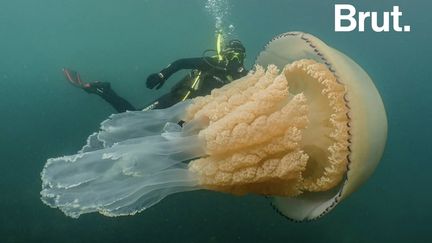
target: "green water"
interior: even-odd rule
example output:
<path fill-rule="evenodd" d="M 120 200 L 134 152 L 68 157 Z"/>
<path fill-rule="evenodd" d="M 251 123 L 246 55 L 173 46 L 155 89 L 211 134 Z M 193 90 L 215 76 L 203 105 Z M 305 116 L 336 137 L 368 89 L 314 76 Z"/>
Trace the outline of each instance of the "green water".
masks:
<path fill-rule="evenodd" d="M 102 100 L 72 87 L 63 78 L 61 68 L 66 66 L 80 71 L 85 79 L 109 81 L 116 90 L 137 106 L 142 106 L 169 90 L 170 84 L 157 91 L 145 89 L 145 78 L 150 73 L 158 71 L 176 58 L 200 56 L 203 50 L 214 46 L 215 16 L 205 9 L 205 0 L 126 0 L 122 1 L 46 0 L 1 0 L 0 5 L 0 195 L 0 242 L 432 242 L 431 224 L 432 210 L 431 172 L 432 76 L 430 63 L 432 31 L 430 27 L 432 4 L 425 0 L 343 1 L 353 3 L 360 10 L 389 11 L 393 5 L 400 5 L 404 13 L 403 22 L 411 25 L 411 33 L 334 33 L 333 28 L 333 5 L 339 1 L 299 0 L 231 0 L 222 26 L 234 25 L 232 37 L 241 38 L 247 49 L 247 67 L 251 67 L 255 57 L 272 37 L 283 32 L 297 30 L 312 33 L 357 61 L 370 74 L 382 96 L 389 120 L 389 137 L 382 161 L 374 174 L 363 187 L 339 205 L 328 215 L 312 223 L 293 223 L 275 213 L 266 199 L 256 196 L 236 197 L 223 194 L 201 191 L 172 195 L 148 210 L 131 217 L 109 218 L 96 214 L 84 215 L 77 220 L 65 217 L 59 210 L 47 207 L 38 199 L 41 186 L 40 172 L 47 158 L 74 153 L 81 148 L 89 134 L 98 129 L 99 123 L 115 111 Z"/>

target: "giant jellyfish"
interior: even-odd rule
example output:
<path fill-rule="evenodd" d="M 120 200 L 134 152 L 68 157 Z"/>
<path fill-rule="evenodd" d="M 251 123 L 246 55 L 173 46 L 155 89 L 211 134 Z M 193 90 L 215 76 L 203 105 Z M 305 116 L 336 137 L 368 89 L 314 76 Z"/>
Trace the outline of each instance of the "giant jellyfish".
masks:
<path fill-rule="evenodd" d="M 355 190 L 371 175 L 379 161 L 386 141 L 387 125 L 385 110 L 379 94 L 371 79 L 361 67 L 348 57 L 311 35 L 299 32 L 289 32 L 278 36 L 269 42 L 257 58 L 255 68 L 248 75 L 212 92 L 207 96 L 184 101 L 164 110 L 135 111 L 112 115 L 102 123 L 100 131 L 91 135 L 86 144 L 77 154 L 49 159 L 42 172 L 42 200 L 50 206 L 58 208 L 67 215 L 75 218 L 84 213 L 98 212 L 108 216 L 133 215 L 155 204 L 168 195 L 180 192 L 204 189 L 239 195 L 251 193 L 268 196 L 277 210 L 285 216 L 295 220 L 310 220 L 324 215 Z"/>

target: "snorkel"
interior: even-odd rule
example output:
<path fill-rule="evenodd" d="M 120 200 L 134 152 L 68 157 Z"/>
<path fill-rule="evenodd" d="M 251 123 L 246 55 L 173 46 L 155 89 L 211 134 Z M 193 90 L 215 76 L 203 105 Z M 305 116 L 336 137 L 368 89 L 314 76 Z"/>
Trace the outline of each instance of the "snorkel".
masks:
<path fill-rule="evenodd" d="M 202 56 L 205 57 L 210 57 L 214 58 L 217 57 L 218 62 L 220 62 L 224 60 L 224 54 L 223 45 L 224 39 L 222 31 L 217 31 L 216 36 L 216 49 L 207 49 L 203 51 Z M 210 52 L 214 52 L 216 54 L 212 56 L 210 56 L 206 55 Z"/>
<path fill-rule="evenodd" d="M 241 42 L 241 41 L 235 39 L 231 40 L 224 46 L 224 36 L 222 31 L 217 31 L 216 36 L 216 49 L 208 49 L 204 51 L 202 55 L 207 64 L 217 69 L 222 70 L 226 70 L 226 68 L 222 68 L 214 65 L 207 60 L 206 57 L 215 58 L 217 59 L 218 63 L 224 62 L 226 66 L 227 64 L 235 59 L 242 63 L 245 56 L 245 49 Z M 206 54 L 213 51 L 216 55 L 210 56 Z"/>
<path fill-rule="evenodd" d="M 243 46 L 239 40 L 232 40 L 224 47 L 224 39 L 222 31 L 217 31 L 216 36 L 216 50 L 212 49 L 208 49 L 203 52 L 202 56 L 204 57 L 203 59 L 207 64 L 215 69 L 220 70 L 226 71 L 228 63 L 236 58 L 241 63 L 245 56 L 245 50 Z M 196 75 L 193 79 L 192 84 L 190 88 L 186 94 L 182 99 L 182 101 L 188 99 L 191 94 L 193 90 L 197 90 L 202 76 L 202 72 L 197 70 Z M 218 63 L 225 62 L 224 67 L 216 66 L 208 61 L 206 57 L 210 57 L 206 55 L 209 52 L 216 52 L 216 55 L 211 56 L 211 58 L 217 58 Z"/>
<path fill-rule="evenodd" d="M 218 31 L 217 35 L 216 46 L 216 50 L 218 58 L 218 60 L 220 63 L 223 59 L 222 50 L 223 36 L 221 31 Z"/>

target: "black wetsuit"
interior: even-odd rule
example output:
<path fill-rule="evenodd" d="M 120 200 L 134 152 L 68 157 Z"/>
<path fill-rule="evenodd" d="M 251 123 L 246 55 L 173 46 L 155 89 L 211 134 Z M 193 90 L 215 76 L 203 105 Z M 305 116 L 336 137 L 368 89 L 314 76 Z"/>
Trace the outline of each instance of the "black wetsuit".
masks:
<path fill-rule="evenodd" d="M 218 88 L 234 80 L 245 76 L 247 73 L 243 66 L 243 61 L 237 60 L 218 62 L 217 58 L 209 57 L 203 57 L 199 58 L 190 58 L 180 59 L 174 62 L 160 72 L 166 80 L 176 72 L 183 69 L 192 69 L 191 73 L 178 82 L 171 90 L 170 92 L 157 99 L 143 109 L 161 109 L 169 107 L 181 101 L 185 98 L 192 98 L 209 94 L 213 89 Z M 103 88 L 100 84 L 101 89 L 96 89 L 95 93 L 100 96 L 114 107 L 119 112 L 123 112 L 127 110 L 138 110 L 125 99 L 116 94 L 110 87 L 109 83 L 104 83 Z M 199 79 L 195 88 L 191 88 L 197 79 Z"/>
<path fill-rule="evenodd" d="M 127 110 L 136 110 L 136 108 L 125 99 L 121 97 L 115 92 L 111 88 L 111 87 L 110 83 L 106 82 L 94 82 L 96 83 L 92 83 L 90 87 L 85 89 L 83 89 L 89 93 L 94 93 L 98 95 L 106 101 L 118 112 L 123 112 Z"/>

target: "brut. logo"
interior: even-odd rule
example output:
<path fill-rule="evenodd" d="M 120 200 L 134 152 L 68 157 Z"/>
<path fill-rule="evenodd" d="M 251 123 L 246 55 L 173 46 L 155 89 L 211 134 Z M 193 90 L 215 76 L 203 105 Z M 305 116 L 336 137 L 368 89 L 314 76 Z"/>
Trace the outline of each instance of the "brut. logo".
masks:
<path fill-rule="evenodd" d="M 353 5 L 347 4 L 335 4 L 335 32 L 348 32 L 353 31 L 357 29 L 357 26 L 359 32 L 365 32 L 365 23 L 370 20 L 371 29 L 376 32 L 388 32 L 392 31 L 399 32 L 410 32 L 410 26 L 408 25 L 400 26 L 400 17 L 404 14 L 400 11 L 399 6 L 393 6 L 393 10 L 390 12 L 383 12 L 382 17 L 379 21 L 378 12 L 368 12 L 359 11 L 357 15 L 356 9 Z M 390 27 L 390 22 L 392 18 L 392 30 Z M 344 26 L 342 22 L 346 23 Z"/>

